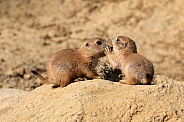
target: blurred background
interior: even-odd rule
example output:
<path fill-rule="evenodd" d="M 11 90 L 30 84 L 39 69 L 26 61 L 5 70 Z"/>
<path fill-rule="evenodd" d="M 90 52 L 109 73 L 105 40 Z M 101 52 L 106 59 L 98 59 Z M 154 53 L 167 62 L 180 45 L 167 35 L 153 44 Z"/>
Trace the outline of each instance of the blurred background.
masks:
<path fill-rule="evenodd" d="M 155 70 L 155 74 L 168 76 L 176 80 L 184 81 L 184 0 L 137 0 L 59 0 L 0 0 L 0 88 L 17 88 L 29 91 L 41 85 L 39 80 L 31 74 L 30 70 L 33 69 L 37 70 L 45 76 L 46 70 L 47 62 L 51 55 L 57 51 L 66 48 L 72 48 L 74 49 L 79 48 L 84 39 L 91 37 L 98 36 L 108 39 L 114 38 L 120 35 L 124 35 L 133 39 L 137 43 L 138 51 L 140 53 L 149 59 L 154 63 Z"/>

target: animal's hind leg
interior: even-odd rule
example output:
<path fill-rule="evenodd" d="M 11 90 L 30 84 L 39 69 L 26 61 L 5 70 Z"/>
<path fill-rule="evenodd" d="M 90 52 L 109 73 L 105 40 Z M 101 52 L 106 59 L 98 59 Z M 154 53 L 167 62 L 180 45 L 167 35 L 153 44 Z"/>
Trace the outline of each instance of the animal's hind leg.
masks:
<path fill-rule="evenodd" d="M 53 84 L 54 84 L 53 88 L 60 87 L 58 86 L 63 87 L 64 87 L 71 83 L 72 81 L 71 82 L 72 78 L 71 74 L 68 70 L 68 72 L 66 71 L 64 72 L 60 72 L 62 73 L 57 74 L 56 79 L 55 79 Z"/>
<path fill-rule="evenodd" d="M 125 77 L 125 79 L 123 80 L 118 81 L 123 84 L 125 84 L 134 85 L 139 84 L 136 79 L 137 78 L 131 77 Z"/>

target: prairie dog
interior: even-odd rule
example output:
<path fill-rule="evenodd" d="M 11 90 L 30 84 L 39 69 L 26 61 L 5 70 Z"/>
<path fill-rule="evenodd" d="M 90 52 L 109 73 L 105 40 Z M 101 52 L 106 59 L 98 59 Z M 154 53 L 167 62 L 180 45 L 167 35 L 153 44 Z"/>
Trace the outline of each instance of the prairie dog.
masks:
<path fill-rule="evenodd" d="M 113 69 L 119 69 L 123 72 L 125 76 L 125 80 L 120 80 L 121 83 L 130 84 L 130 85 L 143 84 L 151 84 L 152 78 L 153 80 L 154 68 L 152 62 L 150 61 L 140 54 L 137 53 L 137 48 L 135 42 L 131 39 L 127 37 L 123 36 L 118 36 L 117 38 L 112 40 L 113 48 L 113 53 L 108 46 L 105 50 L 105 53 L 109 60 L 111 64 Z"/>
<path fill-rule="evenodd" d="M 48 63 L 47 71 L 48 79 L 45 78 L 37 72 L 33 70 L 31 72 L 41 79 L 44 83 L 51 83 L 55 85 L 52 87 L 59 87 L 57 86 L 64 87 L 73 82 L 74 79 L 84 77 L 90 79 L 100 78 L 101 77 L 97 75 L 97 71 L 95 69 L 98 63 L 98 59 L 101 57 L 105 56 L 104 51 L 107 45 L 107 40 L 98 37 L 94 37 L 86 40 L 85 41 L 81 46 L 79 49 L 75 50 L 71 49 L 67 49 L 61 50 L 52 55 Z"/>

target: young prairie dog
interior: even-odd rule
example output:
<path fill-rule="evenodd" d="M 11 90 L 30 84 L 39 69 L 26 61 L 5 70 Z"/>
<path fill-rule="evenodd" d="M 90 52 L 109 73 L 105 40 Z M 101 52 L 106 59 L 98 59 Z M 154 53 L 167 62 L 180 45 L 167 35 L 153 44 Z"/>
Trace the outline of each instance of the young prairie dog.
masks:
<path fill-rule="evenodd" d="M 131 39 L 127 37 L 123 36 L 120 36 L 113 40 L 112 39 L 113 49 L 113 53 L 108 46 L 105 50 L 105 53 L 108 58 L 113 69 L 119 69 L 123 72 L 125 76 L 125 80 L 120 80 L 121 83 L 130 84 L 130 85 L 145 84 L 151 84 L 152 78 L 153 80 L 154 68 L 152 62 L 147 59 L 143 56 L 137 53 L 137 50 L 135 42 Z"/>
<path fill-rule="evenodd" d="M 86 40 L 85 41 L 81 46 L 79 49 L 75 50 L 71 49 L 67 49 L 61 50 L 52 55 L 48 63 L 47 73 L 48 75 L 48 79 L 46 79 L 41 75 L 37 72 L 33 70 L 31 72 L 38 77 L 45 83 L 51 83 L 55 85 L 52 87 L 59 87 L 57 86 L 64 87 L 73 82 L 75 78 L 80 78 L 84 77 L 90 79 L 100 78 L 101 77 L 97 75 L 97 71 L 95 69 L 98 63 L 98 59 L 101 57 L 105 56 L 104 51 L 107 45 L 107 40 L 98 37 L 94 37 Z"/>

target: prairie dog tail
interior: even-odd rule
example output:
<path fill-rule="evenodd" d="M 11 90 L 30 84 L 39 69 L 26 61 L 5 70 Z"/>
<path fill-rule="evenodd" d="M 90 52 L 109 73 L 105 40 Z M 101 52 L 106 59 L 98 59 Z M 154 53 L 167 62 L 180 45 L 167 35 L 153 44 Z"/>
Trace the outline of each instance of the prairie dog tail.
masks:
<path fill-rule="evenodd" d="M 32 73 L 36 76 L 45 84 L 49 83 L 49 81 L 36 71 L 35 70 L 31 70 Z"/>

